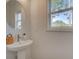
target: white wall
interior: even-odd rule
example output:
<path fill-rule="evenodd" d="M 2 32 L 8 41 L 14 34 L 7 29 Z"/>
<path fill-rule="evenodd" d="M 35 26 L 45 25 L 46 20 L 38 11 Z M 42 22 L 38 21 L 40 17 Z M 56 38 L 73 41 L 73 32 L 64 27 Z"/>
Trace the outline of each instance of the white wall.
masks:
<path fill-rule="evenodd" d="M 32 48 L 32 59 L 72 59 L 73 57 L 73 33 L 71 32 L 46 32 L 46 16 L 47 18 L 46 13 L 46 0 L 31 0 L 31 25 L 32 29 L 31 27 L 32 31 L 32 37 L 34 41 Z"/>

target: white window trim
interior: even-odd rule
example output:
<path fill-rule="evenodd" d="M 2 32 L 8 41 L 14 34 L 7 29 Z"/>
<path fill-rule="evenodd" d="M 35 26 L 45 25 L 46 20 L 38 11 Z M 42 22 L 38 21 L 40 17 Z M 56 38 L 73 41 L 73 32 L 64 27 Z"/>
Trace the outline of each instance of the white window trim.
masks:
<path fill-rule="evenodd" d="M 49 31 L 60 32 L 72 32 L 73 30 L 73 17 L 72 20 L 72 26 L 63 26 L 59 27 L 55 26 L 54 27 L 50 27 L 50 26 L 49 22 L 50 24 L 49 20 L 50 21 L 49 17 L 48 13 L 49 15 L 48 8 L 48 4 L 49 0 L 47 0 L 46 3 L 46 7 L 47 13 L 46 11 L 47 17 L 47 24 L 46 22 L 47 26 L 46 25 L 47 30 L 45 31 Z"/>

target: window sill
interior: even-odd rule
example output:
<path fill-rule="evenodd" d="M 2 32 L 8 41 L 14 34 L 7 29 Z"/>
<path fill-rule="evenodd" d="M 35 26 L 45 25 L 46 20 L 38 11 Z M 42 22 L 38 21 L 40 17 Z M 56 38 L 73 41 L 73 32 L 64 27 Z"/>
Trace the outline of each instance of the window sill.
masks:
<path fill-rule="evenodd" d="M 46 31 L 49 32 L 72 32 L 73 31 L 73 27 L 71 26 L 65 26 L 61 27 L 48 27 Z"/>

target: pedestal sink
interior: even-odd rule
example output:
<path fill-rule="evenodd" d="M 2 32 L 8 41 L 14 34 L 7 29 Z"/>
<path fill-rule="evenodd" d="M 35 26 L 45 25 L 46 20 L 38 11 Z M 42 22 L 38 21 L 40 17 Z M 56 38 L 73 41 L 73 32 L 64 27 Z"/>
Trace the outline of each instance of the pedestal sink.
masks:
<path fill-rule="evenodd" d="M 25 41 L 21 41 L 13 43 L 14 44 L 7 45 L 7 49 L 10 51 L 18 52 L 17 53 L 17 59 L 31 59 L 30 56 L 31 58 L 30 53 L 30 51 L 28 51 L 32 48 L 30 48 L 32 44 L 33 41 L 31 40 L 27 40 Z"/>

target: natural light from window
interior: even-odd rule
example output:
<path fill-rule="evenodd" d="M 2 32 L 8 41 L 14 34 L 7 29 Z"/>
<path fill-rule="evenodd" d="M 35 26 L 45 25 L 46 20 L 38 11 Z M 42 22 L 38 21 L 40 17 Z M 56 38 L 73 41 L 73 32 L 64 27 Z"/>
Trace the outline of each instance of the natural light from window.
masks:
<path fill-rule="evenodd" d="M 21 15 L 22 17 L 21 12 L 16 12 L 15 17 L 15 26 L 17 30 L 21 30 L 21 19 L 22 21 L 21 17 Z"/>
<path fill-rule="evenodd" d="M 64 26 L 72 26 L 72 15 L 73 9 L 72 4 L 73 6 L 72 0 L 49 0 L 48 9 L 49 15 L 48 13 L 49 17 L 49 21 L 50 27 L 61 26 L 59 27 Z"/>

